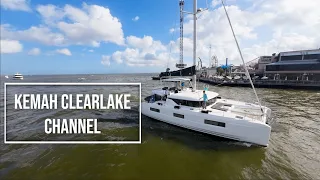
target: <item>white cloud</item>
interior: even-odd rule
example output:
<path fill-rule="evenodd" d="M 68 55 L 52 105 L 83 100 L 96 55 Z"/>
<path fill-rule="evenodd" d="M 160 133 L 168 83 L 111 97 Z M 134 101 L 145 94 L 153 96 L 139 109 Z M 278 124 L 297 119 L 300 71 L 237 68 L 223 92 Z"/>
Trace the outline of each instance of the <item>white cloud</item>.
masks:
<path fill-rule="evenodd" d="M 23 30 L 16 30 L 7 24 L 1 25 L 1 38 L 5 38 L 17 40 L 32 41 L 47 45 L 61 46 L 74 45 L 88 45 L 96 47 L 100 46 L 100 43 L 114 43 L 118 45 L 123 45 L 125 40 L 123 34 L 122 25 L 118 18 L 113 16 L 108 8 L 96 5 L 88 5 L 84 3 L 81 8 L 77 8 L 70 5 L 66 5 L 62 8 L 52 5 L 41 5 L 37 6 L 37 11 L 41 16 L 44 24 L 30 27 L 30 28 Z"/>
<path fill-rule="evenodd" d="M 54 26 L 57 21 L 62 19 L 63 18 L 65 14 L 63 10 L 63 9 L 51 4 L 47 4 L 49 5 L 38 5 L 36 9 L 39 14 L 41 15 L 43 20 L 46 24 Z"/>
<path fill-rule="evenodd" d="M 69 49 L 65 48 L 61 49 L 57 49 L 56 52 L 60 54 L 66 55 L 67 56 L 71 56 L 72 55 Z"/>
<path fill-rule="evenodd" d="M 212 0 L 211 5 L 212 8 L 214 8 L 218 5 L 222 3 L 221 2 L 220 0 Z"/>
<path fill-rule="evenodd" d="M 102 42 L 109 42 L 114 43 L 120 45 L 124 45 L 124 40 L 122 28 L 122 25 L 118 19 L 118 18 L 112 16 L 109 9 L 101 6 L 95 5 L 91 5 L 83 4 L 82 9 L 76 8 L 72 6 L 68 5 L 65 6 L 63 11 L 65 16 L 71 23 L 67 22 L 61 21 L 57 23 L 57 27 L 63 32 L 68 40 L 76 44 L 89 44 L 93 46 L 98 46 Z"/>
<path fill-rule="evenodd" d="M 167 47 L 160 42 L 161 41 L 156 41 L 150 36 L 145 36 L 141 38 L 134 36 L 130 36 L 126 38 L 126 43 L 128 47 L 123 51 L 117 51 L 115 52 L 108 58 L 109 62 L 124 63 L 129 66 L 163 66 L 167 64 L 168 60 L 172 60 L 175 58 L 170 58 L 170 55 L 167 51 L 166 53 Z"/>
<path fill-rule="evenodd" d="M 242 8 L 237 5 L 238 1 L 230 0 L 226 2 L 228 12 L 238 40 L 242 49 L 245 61 L 249 61 L 263 55 L 270 55 L 275 52 L 304 49 L 310 49 L 319 48 L 320 44 L 320 35 L 318 32 L 320 28 L 320 12 L 317 7 L 320 7 L 320 1 L 309 0 L 301 1 L 281 0 L 258 1 L 248 0 L 253 2 L 248 7 Z M 219 64 L 224 64 L 227 57 L 230 64 L 238 64 L 242 63 L 227 19 L 224 10 L 219 1 L 213 0 L 210 4 L 210 10 L 203 12 L 198 18 L 197 25 L 197 57 L 201 57 L 204 64 L 208 64 L 209 60 L 210 44 L 211 46 L 211 55 L 216 55 L 220 61 Z M 145 36 L 141 38 L 134 36 L 128 36 L 126 39 L 127 48 L 122 51 L 117 51 L 112 54 L 109 59 L 112 63 L 124 63 L 130 66 L 166 66 L 169 60 L 171 67 L 177 62 L 179 54 L 179 38 L 165 45 L 160 41 L 156 41 L 150 36 Z M 188 16 L 185 18 L 184 31 L 184 60 L 189 66 L 193 64 L 193 19 Z M 171 28 L 169 32 L 173 33 L 175 29 Z M 170 48 L 172 53 L 170 55 Z"/>
<path fill-rule="evenodd" d="M 138 21 L 139 20 L 139 16 L 137 16 L 132 19 L 134 21 Z"/>
<path fill-rule="evenodd" d="M 259 56 L 266 55 L 270 55 L 275 52 L 294 50 L 309 49 L 319 48 L 320 44 L 320 34 L 317 32 L 320 28 L 320 12 L 317 7 L 320 7 L 320 1 L 307 0 L 303 1 L 280 0 L 258 1 L 250 0 L 253 4 L 243 9 L 237 6 L 235 2 L 231 2 L 232 5 L 226 6 L 238 40 L 243 51 L 245 61 L 249 61 Z M 241 60 L 234 41 L 223 7 L 218 7 L 220 2 L 216 1 L 212 1 L 210 6 L 216 8 L 203 12 L 199 17 L 197 23 L 197 56 L 202 58 L 203 61 L 209 62 L 209 46 L 212 45 L 212 55 L 217 55 L 221 64 L 225 63 L 225 58 L 229 58 L 231 64 L 240 64 Z M 193 32 L 193 19 L 187 16 L 184 26 L 184 60 L 190 65 L 192 64 L 193 40 L 192 34 Z M 173 49 L 175 53 L 179 53 L 179 38 L 173 44 Z"/>
<path fill-rule="evenodd" d="M 161 41 L 154 41 L 152 37 L 150 36 L 145 36 L 142 38 L 141 38 L 134 36 L 128 36 L 126 39 L 127 44 L 130 48 L 131 47 L 142 49 L 147 52 L 155 52 L 155 50 L 166 50 L 166 47 L 163 45 L 162 45 Z"/>
<path fill-rule="evenodd" d="M 1 0 L 0 2 L 1 6 L 5 9 L 21 11 L 25 11 L 30 12 L 31 10 L 31 9 L 28 4 L 26 0 Z"/>
<path fill-rule="evenodd" d="M 110 56 L 102 55 L 101 65 L 102 64 L 105 66 L 110 66 Z"/>
<path fill-rule="evenodd" d="M 1 25 L 1 38 L 6 38 L 18 40 L 35 42 L 47 45 L 57 45 L 57 46 L 65 44 L 66 40 L 63 34 L 59 33 L 53 33 L 50 28 L 43 26 L 41 26 L 37 27 L 33 26 L 28 29 L 20 31 L 19 30 L 17 31 L 7 24 L 3 24 L 5 25 Z"/>
<path fill-rule="evenodd" d="M 91 50 L 87 50 L 90 52 L 94 52 L 94 50 L 90 49 Z"/>
<path fill-rule="evenodd" d="M 21 52 L 23 50 L 23 46 L 19 41 L 13 40 L 7 40 L 1 39 L 0 42 L 0 49 L 1 54 L 5 54 L 16 53 Z"/>
<path fill-rule="evenodd" d="M 30 55 L 39 55 L 41 52 L 42 51 L 38 48 L 34 48 L 32 49 L 27 53 Z"/>

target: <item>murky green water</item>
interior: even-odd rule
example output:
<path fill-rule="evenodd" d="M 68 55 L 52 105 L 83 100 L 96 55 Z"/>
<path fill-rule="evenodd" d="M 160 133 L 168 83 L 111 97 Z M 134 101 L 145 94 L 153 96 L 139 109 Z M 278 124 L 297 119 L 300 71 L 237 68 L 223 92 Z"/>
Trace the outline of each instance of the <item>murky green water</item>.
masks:
<path fill-rule="evenodd" d="M 272 126 L 272 133 L 270 143 L 267 148 L 261 148 L 251 147 L 247 144 L 207 135 L 187 130 L 156 121 L 146 117 L 142 116 L 142 144 L 138 145 L 7 145 L 1 144 L 0 152 L 1 156 L 0 167 L 1 179 L 320 179 L 320 92 L 316 91 L 265 89 L 257 89 L 258 94 L 264 104 L 272 109 L 276 121 Z M 210 86 L 208 90 L 213 90 L 228 98 L 253 102 L 255 101 L 251 88 L 221 87 L 214 87 Z M 144 75 L 126 76 L 115 75 L 107 77 L 110 82 L 120 81 L 125 82 L 142 82 L 142 96 L 146 97 L 152 88 L 159 85 L 157 81 L 151 81 L 149 76 Z M 138 129 L 134 126 L 114 127 L 105 132 L 128 139 L 136 137 Z M 199 88 L 203 87 L 203 83 L 199 83 Z"/>

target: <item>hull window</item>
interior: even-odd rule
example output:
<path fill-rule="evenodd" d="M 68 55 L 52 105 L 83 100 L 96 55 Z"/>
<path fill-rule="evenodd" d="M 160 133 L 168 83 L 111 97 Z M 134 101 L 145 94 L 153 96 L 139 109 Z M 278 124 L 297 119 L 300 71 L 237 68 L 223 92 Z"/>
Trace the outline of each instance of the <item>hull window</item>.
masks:
<path fill-rule="evenodd" d="M 184 115 L 175 113 L 173 113 L 174 118 L 175 117 L 182 118 L 184 119 Z"/>
<path fill-rule="evenodd" d="M 214 121 L 210 120 L 204 120 L 204 123 L 207 124 L 218 126 L 223 127 L 225 127 L 225 123 L 221 122 Z"/>
<path fill-rule="evenodd" d="M 159 112 L 161 111 L 158 109 L 150 107 L 150 110 L 156 112 L 160 113 Z"/>

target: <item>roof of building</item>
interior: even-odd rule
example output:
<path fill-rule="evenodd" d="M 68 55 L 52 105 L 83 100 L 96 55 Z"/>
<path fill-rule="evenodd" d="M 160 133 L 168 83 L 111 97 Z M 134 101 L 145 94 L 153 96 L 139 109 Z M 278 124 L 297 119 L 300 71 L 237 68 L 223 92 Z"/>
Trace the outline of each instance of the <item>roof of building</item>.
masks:
<path fill-rule="evenodd" d="M 280 52 L 280 55 L 283 56 L 298 55 L 302 55 L 300 54 L 305 53 L 307 52 L 309 54 L 318 54 L 320 53 L 320 49 L 314 49 L 312 50 L 306 50 L 292 51 Z"/>

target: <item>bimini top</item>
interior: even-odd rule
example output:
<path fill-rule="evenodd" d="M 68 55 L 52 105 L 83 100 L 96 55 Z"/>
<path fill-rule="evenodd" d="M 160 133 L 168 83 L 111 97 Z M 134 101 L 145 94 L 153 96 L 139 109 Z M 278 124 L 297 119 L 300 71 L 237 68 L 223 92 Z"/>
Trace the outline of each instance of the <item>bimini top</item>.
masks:
<path fill-rule="evenodd" d="M 161 81 L 166 82 L 179 82 L 186 81 L 190 81 L 190 79 L 188 78 L 170 78 L 168 79 L 164 79 Z"/>

